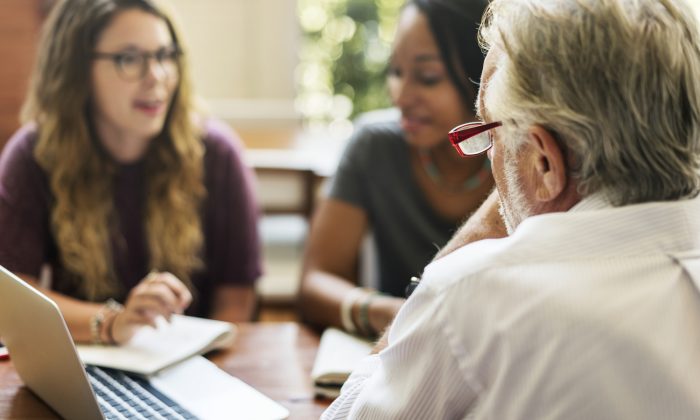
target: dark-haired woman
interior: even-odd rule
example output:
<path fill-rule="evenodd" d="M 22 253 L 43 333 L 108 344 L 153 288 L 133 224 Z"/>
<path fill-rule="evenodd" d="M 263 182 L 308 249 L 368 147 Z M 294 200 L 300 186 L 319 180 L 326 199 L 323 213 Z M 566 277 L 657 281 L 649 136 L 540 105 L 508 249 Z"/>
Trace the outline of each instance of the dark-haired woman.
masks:
<path fill-rule="evenodd" d="M 418 276 L 440 247 L 444 246 L 461 223 L 481 204 L 493 187 L 488 157 L 464 160 L 455 153 L 447 137 L 449 130 L 462 123 L 477 120 L 474 104 L 484 57 L 477 42 L 477 30 L 487 2 L 476 0 L 411 0 L 402 10 L 388 68 L 388 87 L 394 104 L 401 113 L 396 121 L 363 124 L 350 141 L 331 185 L 329 195 L 320 205 L 313 222 L 305 257 L 300 294 L 300 307 L 305 320 L 315 325 L 340 327 L 350 332 L 373 336 L 382 331 L 394 317 L 404 300 L 404 292 L 412 276 Z M 358 268 L 363 239 L 370 231 L 375 242 L 378 283 L 376 288 L 358 287 Z"/>

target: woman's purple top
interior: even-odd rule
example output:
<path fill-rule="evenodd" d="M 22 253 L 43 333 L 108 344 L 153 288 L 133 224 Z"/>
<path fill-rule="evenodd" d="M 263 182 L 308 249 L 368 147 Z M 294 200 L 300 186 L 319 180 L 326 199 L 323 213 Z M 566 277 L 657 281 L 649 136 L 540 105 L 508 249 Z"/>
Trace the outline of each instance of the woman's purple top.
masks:
<path fill-rule="evenodd" d="M 192 315 L 211 316 L 213 295 L 218 285 L 252 285 L 261 274 L 260 242 L 257 228 L 258 210 L 253 192 L 253 175 L 241 160 L 242 147 L 239 140 L 225 124 L 211 120 L 206 123 L 203 141 L 205 148 L 204 164 L 206 196 L 202 208 L 204 239 L 204 270 L 191 275 L 196 298 L 187 312 Z M 49 264 L 52 272 L 52 289 L 69 296 L 84 299 L 76 285 L 66 276 L 59 259 L 56 242 L 50 227 L 50 215 L 52 198 L 46 173 L 40 168 L 32 153 L 37 141 L 37 132 L 35 126 L 27 125 L 19 130 L 8 142 L 0 157 L 0 264 L 11 271 L 39 277 L 42 265 Z M 115 272 L 123 287 L 122 295 L 113 297 L 122 302 L 131 288 L 148 274 L 149 252 L 145 235 L 144 216 L 146 194 L 142 162 L 119 166 L 114 186 L 114 200 L 120 231 L 112 233 L 112 247 Z"/>

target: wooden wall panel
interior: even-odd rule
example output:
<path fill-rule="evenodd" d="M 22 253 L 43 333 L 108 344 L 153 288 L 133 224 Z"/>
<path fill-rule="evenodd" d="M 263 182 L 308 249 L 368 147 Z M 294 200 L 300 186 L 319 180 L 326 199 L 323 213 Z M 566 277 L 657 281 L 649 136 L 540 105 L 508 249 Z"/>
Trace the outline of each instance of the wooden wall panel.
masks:
<path fill-rule="evenodd" d="M 19 126 L 19 112 L 26 93 L 29 76 L 34 59 L 41 23 L 48 3 L 44 0 L 0 0 L 0 150 L 12 134 Z"/>

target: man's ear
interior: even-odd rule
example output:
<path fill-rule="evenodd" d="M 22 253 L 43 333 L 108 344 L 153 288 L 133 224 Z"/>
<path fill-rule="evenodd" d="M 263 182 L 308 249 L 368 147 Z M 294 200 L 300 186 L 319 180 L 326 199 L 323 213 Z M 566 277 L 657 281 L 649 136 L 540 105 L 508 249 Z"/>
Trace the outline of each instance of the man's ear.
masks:
<path fill-rule="evenodd" d="M 554 200 L 562 194 L 567 184 L 567 173 L 566 160 L 563 152 L 555 138 L 548 130 L 541 126 L 535 125 L 528 130 L 528 140 L 532 147 L 533 171 L 533 179 L 535 190 L 535 197 L 537 201 L 544 202 L 548 202 Z"/>

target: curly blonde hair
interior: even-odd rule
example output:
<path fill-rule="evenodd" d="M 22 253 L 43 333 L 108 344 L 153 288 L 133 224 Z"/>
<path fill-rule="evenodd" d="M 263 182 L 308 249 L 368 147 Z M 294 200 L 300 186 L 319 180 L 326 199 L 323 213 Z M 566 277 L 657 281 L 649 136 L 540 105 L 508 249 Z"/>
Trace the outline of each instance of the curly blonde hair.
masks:
<path fill-rule="evenodd" d="M 110 235 L 117 230 L 113 197 L 113 184 L 116 165 L 100 146 L 91 127 L 90 114 L 90 77 L 91 55 L 98 37 L 117 14 L 125 10 L 137 8 L 162 18 L 167 24 L 176 47 L 184 53 L 178 57 L 179 79 L 162 131 L 152 142 L 144 161 L 146 192 L 145 226 L 150 258 L 150 269 L 171 272 L 191 288 L 190 274 L 203 266 L 201 258 L 203 239 L 200 207 L 206 193 L 203 183 L 203 161 L 204 149 L 200 131 L 194 117 L 194 100 L 182 43 L 170 13 L 156 0 L 63 0 L 54 7 L 44 28 L 28 96 L 23 108 L 22 117 L 25 122 L 33 121 L 38 124 L 38 141 L 34 153 L 39 164 L 47 173 L 53 198 L 51 213 L 51 227 L 56 241 L 61 263 L 76 280 L 79 288 L 86 298 L 96 301 L 122 292 L 114 270 Z"/>

